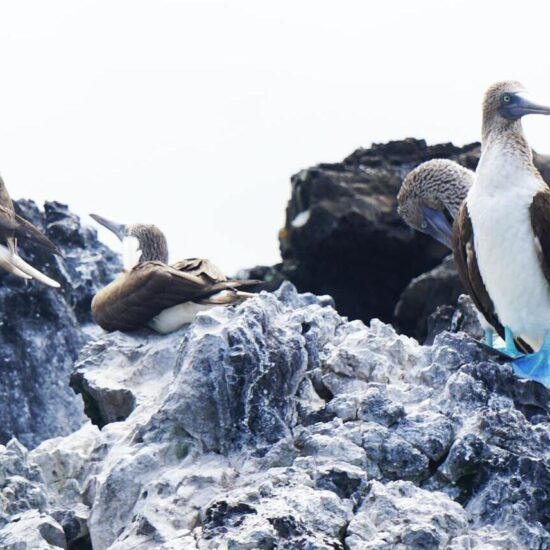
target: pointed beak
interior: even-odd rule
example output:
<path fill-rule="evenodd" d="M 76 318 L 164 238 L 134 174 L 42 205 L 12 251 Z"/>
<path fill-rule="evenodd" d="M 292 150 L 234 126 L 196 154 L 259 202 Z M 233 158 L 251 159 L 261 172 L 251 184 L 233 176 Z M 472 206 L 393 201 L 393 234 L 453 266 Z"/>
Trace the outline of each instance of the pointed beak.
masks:
<path fill-rule="evenodd" d="M 526 95 L 522 93 L 517 93 L 512 96 L 512 100 L 509 104 L 502 107 L 502 114 L 505 118 L 514 119 L 518 119 L 529 114 L 535 114 L 550 115 L 550 106 L 546 106 L 533 101 Z"/>
<path fill-rule="evenodd" d="M 421 208 L 426 226 L 423 231 L 431 236 L 439 242 L 451 249 L 453 248 L 452 241 L 452 227 L 443 213 L 437 210 L 427 207 L 423 207 Z"/>
<path fill-rule="evenodd" d="M 126 233 L 126 225 L 114 222 L 96 214 L 89 214 L 96 222 L 110 230 L 112 232 L 122 241 Z"/>

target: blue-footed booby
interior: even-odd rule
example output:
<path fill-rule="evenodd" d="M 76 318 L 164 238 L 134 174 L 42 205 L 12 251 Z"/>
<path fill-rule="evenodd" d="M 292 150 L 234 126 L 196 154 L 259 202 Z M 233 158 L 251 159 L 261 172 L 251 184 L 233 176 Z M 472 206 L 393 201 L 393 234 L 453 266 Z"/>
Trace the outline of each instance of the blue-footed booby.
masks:
<path fill-rule="evenodd" d="M 37 270 L 21 258 L 17 252 L 17 237 L 26 238 L 43 248 L 55 254 L 62 255 L 58 247 L 44 235 L 32 224 L 15 213 L 14 206 L 3 180 L 0 176 L 0 267 L 13 274 L 24 279 L 34 279 L 51 287 L 60 288 L 59 283 Z"/>
<path fill-rule="evenodd" d="M 256 289 L 263 282 L 255 280 L 229 280 L 217 266 L 204 259 L 187 259 L 168 266 L 168 248 L 166 238 L 160 229 L 154 225 L 138 224 L 125 225 L 114 222 L 95 214 L 90 214 L 94 220 L 110 230 L 122 241 L 124 271 L 118 278 L 97 293 L 92 302 L 92 314 L 95 321 L 107 331 L 132 331 L 145 325 L 162 334 L 172 332 L 193 321 L 198 312 L 220 305 L 228 305 L 240 302 L 255 295 L 242 289 Z"/>
<path fill-rule="evenodd" d="M 482 153 L 473 184 L 455 222 L 454 231 L 454 253 L 461 277 L 478 308 L 493 325 L 497 322 L 504 326 L 508 341 L 513 336 L 522 340 L 536 352 L 513 361 L 514 371 L 520 376 L 536 380 L 550 387 L 550 190 L 533 164 L 532 153 L 522 129 L 521 118 L 528 114 L 550 114 L 550 108 L 533 102 L 526 96 L 524 88 L 517 82 L 507 81 L 492 85 L 486 92 L 483 104 Z"/>

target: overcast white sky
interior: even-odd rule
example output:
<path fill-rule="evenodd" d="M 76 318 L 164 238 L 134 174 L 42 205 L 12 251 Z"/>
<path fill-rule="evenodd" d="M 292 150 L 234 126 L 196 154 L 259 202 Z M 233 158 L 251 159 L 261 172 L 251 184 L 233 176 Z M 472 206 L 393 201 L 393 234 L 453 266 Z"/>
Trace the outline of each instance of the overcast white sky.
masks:
<path fill-rule="evenodd" d="M 209 257 L 230 273 L 242 267 L 275 262 L 279 259 L 277 233 L 283 222 L 291 174 L 316 163 L 338 161 L 358 147 L 409 136 L 426 138 L 430 142 L 451 141 L 460 144 L 479 139 L 481 93 L 492 81 L 510 78 L 521 80 L 536 98 L 550 103 L 550 8 L 537 1 L 470 1 L 262 0 L 0 0 L 0 170 L 13 197 L 63 201 L 82 216 L 92 211 L 119 221 L 157 223 L 168 235 L 172 260 L 194 256 Z M 538 151 L 550 153 L 550 119 L 533 118 L 525 123 L 529 139 Z"/>

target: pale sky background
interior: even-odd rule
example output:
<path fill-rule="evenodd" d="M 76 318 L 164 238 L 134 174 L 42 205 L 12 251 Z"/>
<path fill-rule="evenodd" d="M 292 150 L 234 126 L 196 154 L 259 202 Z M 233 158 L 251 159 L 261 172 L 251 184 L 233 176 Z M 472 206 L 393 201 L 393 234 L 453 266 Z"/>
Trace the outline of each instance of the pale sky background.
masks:
<path fill-rule="evenodd" d="M 290 191 L 289 175 L 316 163 L 339 161 L 358 147 L 409 136 L 426 138 L 430 143 L 449 141 L 462 144 L 479 139 L 481 95 L 494 80 L 513 78 L 524 82 L 534 98 L 550 104 L 550 6 L 540 1 L 300 0 L 0 0 L 0 170 L 13 197 L 63 201 L 81 216 L 93 211 L 119 221 L 156 223 L 168 234 L 172 260 L 194 256 L 209 257 L 230 274 L 242 267 L 276 262 L 279 258 L 277 237 Z M 539 152 L 550 153 L 550 118 L 532 117 L 524 124 L 531 143 Z M 113 247 L 118 243 L 104 232 L 99 235 Z"/>

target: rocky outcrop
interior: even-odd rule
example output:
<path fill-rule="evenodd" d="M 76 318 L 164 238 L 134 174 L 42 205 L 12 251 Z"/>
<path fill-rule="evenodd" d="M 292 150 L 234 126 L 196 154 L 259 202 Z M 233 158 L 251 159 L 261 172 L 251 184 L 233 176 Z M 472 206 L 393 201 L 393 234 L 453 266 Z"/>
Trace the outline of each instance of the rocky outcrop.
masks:
<path fill-rule="evenodd" d="M 68 548 L 121 549 L 299 548 L 326 549 L 448 548 L 531 549 L 548 547 L 550 471 L 547 454 L 550 431 L 549 391 L 536 383 L 516 379 L 509 364 L 499 362 L 464 332 L 438 334 L 432 346 L 422 346 L 382 322 L 349 322 L 335 312 L 330 299 L 299 294 L 286 282 L 276 294 L 264 293 L 236 307 L 214 309 L 199 316 L 193 325 L 165 337 L 148 332 L 105 335 L 83 349 L 71 382 L 85 397 L 93 422 L 69 436 L 46 441 L 30 452 L 14 441 L 0 450 L 0 542 L 16 548 L 59 548 L 61 528 Z M 466 303 L 453 322 L 477 330 Z M 20 521 L 28 526 L 23 536 Z"/>
<path fill-rule="evenodd" d="M 280 233 L 280 244 L 283 261 L 272 270 L 265 270 L 264 277 L 276 284 L 283 278 L 291 281 L 299 290 L 332 295 L 339 311 L 353 319 L 361 319 L 366 322 L 374 316 L 388 321 L 392 320 L 394 309 L 402 292 L 411 280 L 437 266 L 449 251 L 428 237 L 412 230 L 397 215 L 396 196 L 405 175 L 419 163 L 434 158 L 451 158 L 470 168 L 475 168 L 479 155 L 479 144 L 475 143 L 461 147 L 448 144 L 429 146 L 422 140 L 408 139 L 403 141 L 376 144 L 368 149 L 359 149 L 340 163 L 322 164 L 299 172 L 291 179 L 291 197 L 287 206 L 285 226 Z M 257 277 L 263 273 L 256 269 L 246 274 Z"/>
<path fill-rule="evenodd" d="M 20 254 L 34 266 L 60 282 L 62 289 L 52 289 L 34 281 L 27 282 L 4 272 L 0 271 L 0 308 L 3 313 L 0 328 L 0 442 L 5 443 L 14 436 L 27 446 L 33 447 L 45 439 L 70 433 L 80 427 L 84 421 L 81 401 L 75 397 L 67 382 L 79 351 L 88 339 L 91 300 L 96 290 L 111 280 L 120 268 L 119 257 L 98 241 L 95 230 L 81 225 L 79 218 L 64 205 L 53 202 L 46 203 L 43 213 L 32 201 L 20 200 L 15 203 L 16 211 L 43 231 L 57 244 L 64 254 L 62 258 L 54 256 L 23 240 L 18 241 Z"/>
<path fill-rule="evenodd" d="M 429 237 L 414 231 L 398 217 L 396 197 L 405 175 L 420 163 L 435 158 L 447 158 L 456 161 L 470 169 L 476 169 L 480 153 L 479 142 L 457 147 L 450 143 L 428 146 L 424 140 L 408 139 L 359 149 L 339 163 L 324 163 L 301 171 L 291 178 L 291 196 L 287 207 L 285 224 L 279 235 L 282 263 L 271 268 L 259 267 L 242 272 L 241 277 L 263 278 L 275 289 L 282 280 L 290 280 L 300 291 L 331 295 L 335 300 L 338 311 L 352 319 L 360 319 L 366 322 L 375 317 L 395 324 L 399 330 L 421 339 L 426 335 L 426 319 L 439 305 L 455 305 L 460 288 L 460 283 L 449 262 L 437 268 L 449 251 Z M 534 161 L 544 177 L 550 183 L 550 157 L 534 153 Z M 428 292 L 433 281 L 434 293 Z M 421 276 L 435 268 L 434 272 Z"/>

